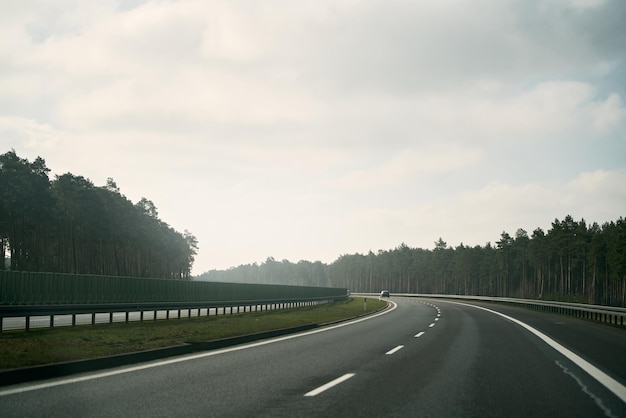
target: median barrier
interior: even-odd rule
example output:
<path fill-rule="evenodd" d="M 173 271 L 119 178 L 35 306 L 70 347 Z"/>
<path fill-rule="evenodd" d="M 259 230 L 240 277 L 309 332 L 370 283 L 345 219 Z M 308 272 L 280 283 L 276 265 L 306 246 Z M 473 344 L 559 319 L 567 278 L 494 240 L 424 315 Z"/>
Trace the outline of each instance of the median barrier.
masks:
<path fill-rule="evenodd" d="M 91 314 L 91 321 L 92 325 L 96 323 L 95 318 L 96 314 L 109 314 L 109 323 L 113 323 L 113 314 L 118 313 L 125 313 L 125 322 L 129 322 L 129 314 L 133 312 L 140 312 L 140 321 L 144 321 L 144 312 L 153 312 L 153 320 L 157 320 L 157 312 L 167 311 L 166 319 L 170 319 L 170 311 L 177 311 L 177 319 L 181 319 L 181 311 L 188 311 L 187 316 L 192 317 L 192 311 L 196 311 L 199 317 L 204 310 L 208 317 L 213 309 L 217 316 L 221 311 L 223 315 L 275 309 L 283 309 L 308 306 L 334 302 L 345 299 L 346 295 L 338 296 L 311 298 L 218 301 L 176 302 L 146 303 L 81 304 L 47 305 L 0 305 L 0 332 L 5 329 L 4 318 L 25 318 L 25 330 L 30 330 L 30 317 L 49 317 L 49 327 L 55 327 L 55 316 L 66 315 L 72 315 L 72 326 L 76 325 L 76 315 Z"/>

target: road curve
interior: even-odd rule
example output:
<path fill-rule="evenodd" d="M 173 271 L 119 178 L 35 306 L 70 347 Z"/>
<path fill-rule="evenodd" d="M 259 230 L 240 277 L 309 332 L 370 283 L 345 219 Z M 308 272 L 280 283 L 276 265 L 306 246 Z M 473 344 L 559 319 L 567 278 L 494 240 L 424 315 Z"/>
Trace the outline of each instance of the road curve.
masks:
<path fill-rule="evenodd" d="M 626 404 L 611 390 L 520 324 L 488 311 L 472 306 L 439 300 L 391 298 L 398 306 L 382 315 L 340 326 L 217 351 L 73 377 L 0 388 L 0 409 L 3 417 L 111 416 L 228 416 L 409 416 L 484 416 L 556 417 L 626 416 Z M 623 387 L 626 373 L 622 368 L 626 334 L 622 331 L 547 314 L 489 307 L 536 327 L 607 374 Z M 604 356 L 586 340 L 595 336 L 608 347 Z M 579 341 L 575 341 L 576 329 L 583 330 Z"/>

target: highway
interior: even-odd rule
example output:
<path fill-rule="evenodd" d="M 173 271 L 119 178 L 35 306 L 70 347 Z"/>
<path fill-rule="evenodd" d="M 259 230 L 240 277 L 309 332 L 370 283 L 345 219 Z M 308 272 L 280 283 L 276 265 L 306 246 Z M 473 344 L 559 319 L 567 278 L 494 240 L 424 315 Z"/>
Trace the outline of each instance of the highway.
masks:
<path fill-rule="evenodd" d="M 149 417 L 298 417 L 370 416 L 379 417 L 626 417 L 626 331 L 561 316 L 495 305 L 455 303 L 450 301 L 391 297 L 394 307 L 376 316 L 302 333 L 214 351 L 66 378 L 0 387 L 0 414 L 4 417 Z"/>

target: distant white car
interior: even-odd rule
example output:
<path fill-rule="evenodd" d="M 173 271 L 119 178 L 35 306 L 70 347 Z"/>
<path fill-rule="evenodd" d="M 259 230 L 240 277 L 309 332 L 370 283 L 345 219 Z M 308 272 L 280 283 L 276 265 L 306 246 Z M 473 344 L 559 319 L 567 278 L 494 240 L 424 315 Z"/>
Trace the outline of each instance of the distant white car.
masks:
<path fill-rule="evenodd" d="M 390 294 L 388 290 L 385 290 L 381 291 L 379 298 L 380 299 L 384 297 L 390 297 Z"/>

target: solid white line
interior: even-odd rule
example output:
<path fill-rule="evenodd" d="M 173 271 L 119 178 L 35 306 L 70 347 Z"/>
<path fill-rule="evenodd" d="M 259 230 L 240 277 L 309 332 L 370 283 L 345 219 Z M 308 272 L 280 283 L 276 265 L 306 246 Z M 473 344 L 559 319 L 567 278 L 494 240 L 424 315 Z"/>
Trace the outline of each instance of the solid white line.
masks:
<path fill-rule="evenodd" d="M 498 315 L 521 326 L 542 340 L 558 352 L 567 358 L 604 386 L 624 402 L 626 402 L 626 387 L 616 380 L 606 374 L 581 357 L 571 351 L 541 332 L 523 322 L 509 316 L 496 311 L 479 306 L 455 302 L 449 302 L 484 310 L 491 313 Z"/>
<path fill-rule="evenodd" d="M 158 367 L 217 355 L 256 347 L 306 336 L 335 329 L 365 321 L 391 312 L 397 308 L 396 302 L 389 301 L 392 307 L 381 312 L 373 315 L 327 327 L 317 329 L 301 333 L 293 334 L 273 339 L 258 341 L 258 342 L 191 355 L 149 363 L 92 374 L 77 377 L 58 380 L 38 384 L 21 386 L 13 389 L 0 390 L 0 396 L 3 396 L 31 391 L 102 378 Z"/>
<path fill-rule="evenodd" d="M 356 374 L 352 373 L 348 373 L 344 375 L 313 390 L 309 392 L 304 395 L 306 397 L 312 397 L 317 395 L 343 382 L 351 378 Z"/>
<path fill-rule="evenodd" d="M 414 336 L 416 337 L 414 338 L 418 338 L 425 334 L 425 332 L 420 332 Z"/>
<path fill-rule="evenodd" d="M 395 353 L 405 347 L 403 346 L 405 345 L 398 345 L 398 346 L 389 351 L 384 354 L 389 355 L 391 355 Z"/>

